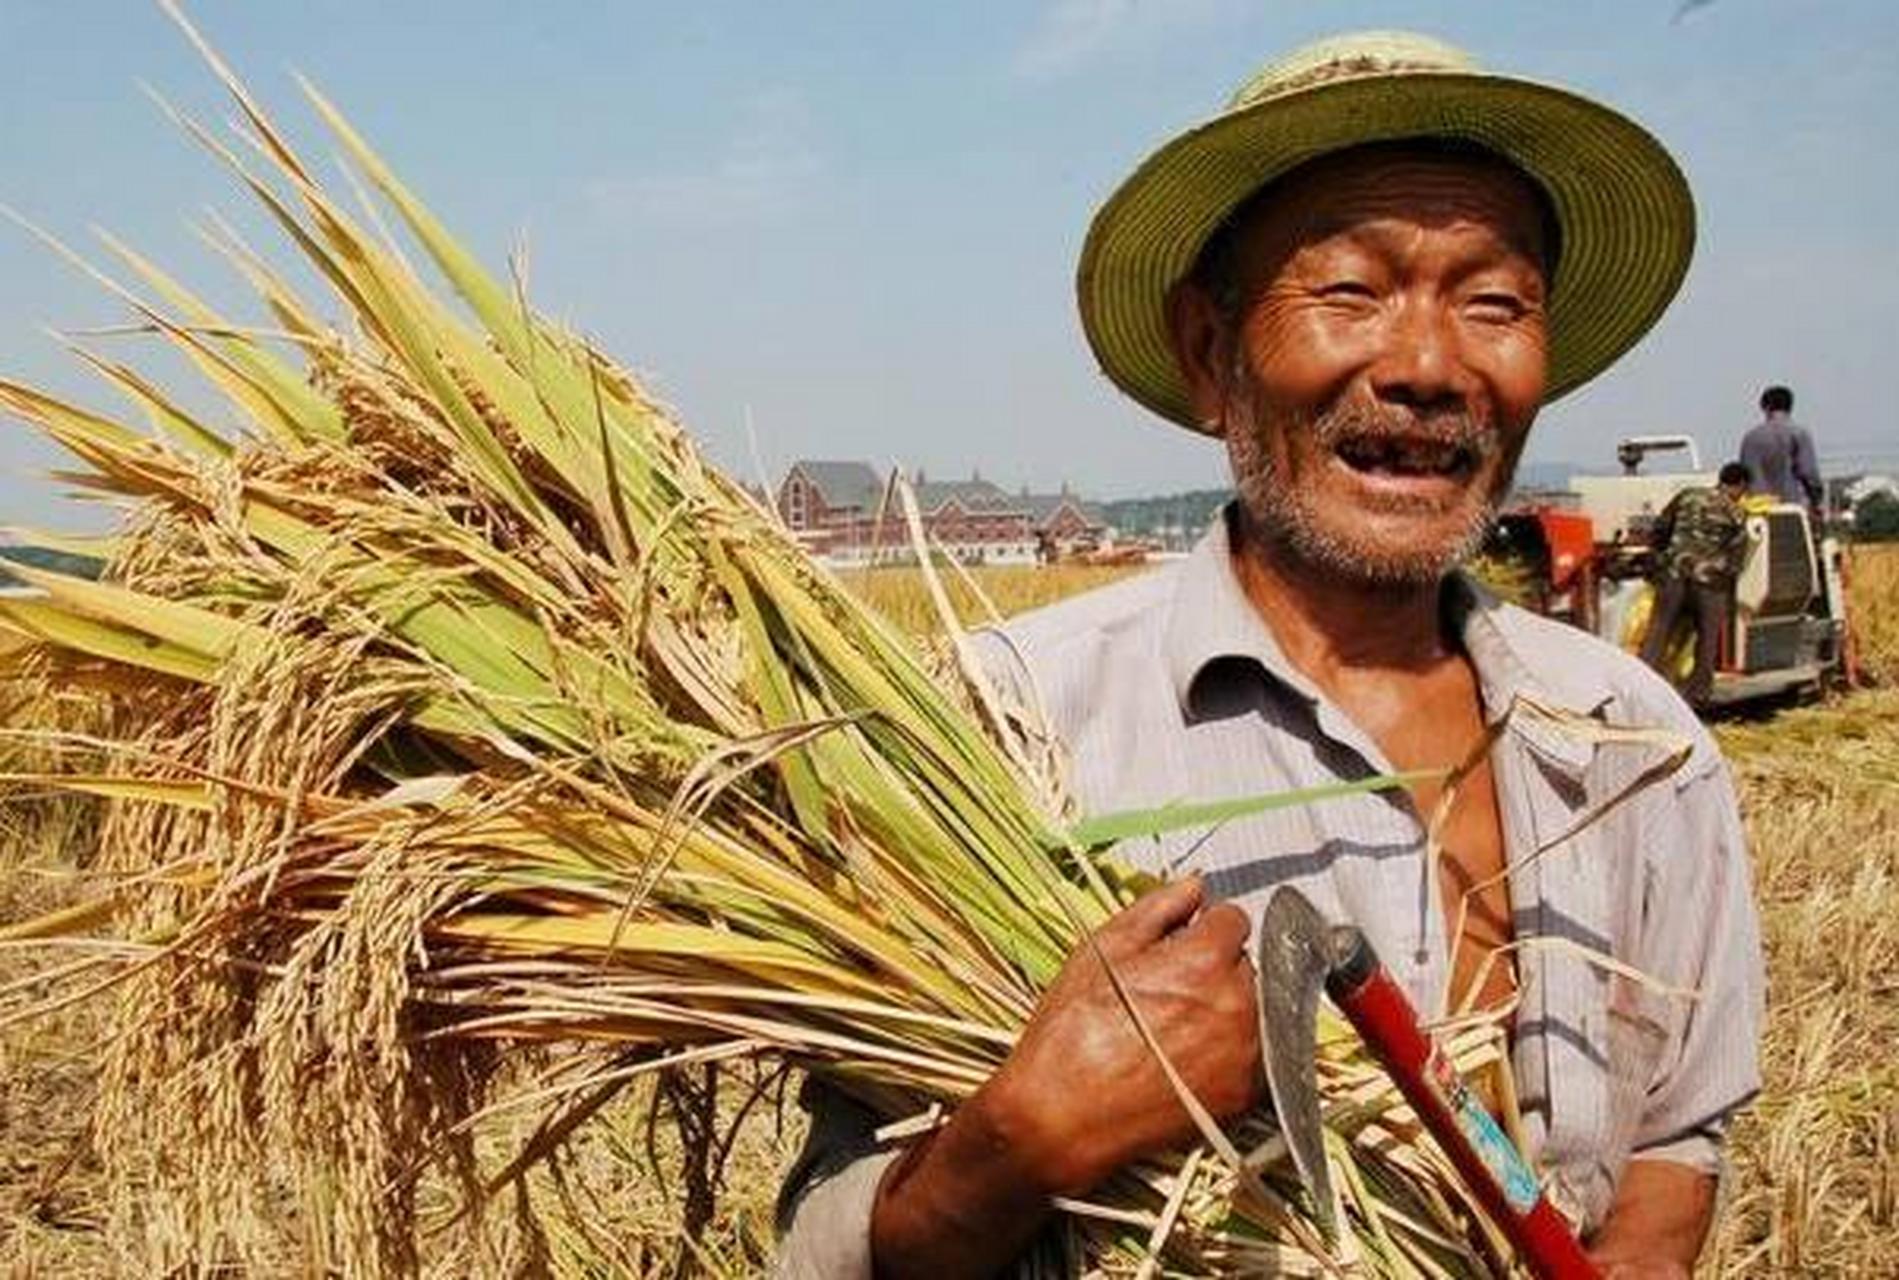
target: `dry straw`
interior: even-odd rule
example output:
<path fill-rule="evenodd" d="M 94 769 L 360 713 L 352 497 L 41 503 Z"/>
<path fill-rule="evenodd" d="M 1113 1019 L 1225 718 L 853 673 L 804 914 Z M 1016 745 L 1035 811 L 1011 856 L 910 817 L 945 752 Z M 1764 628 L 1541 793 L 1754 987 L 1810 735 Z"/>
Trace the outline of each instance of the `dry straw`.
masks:
<path fill-rule="evenodd" d="M 335 198 L 202 41 L 243 115 L 234 144 L 181 119 L 246 188 L 342 308 L 335 324 L 221 223 L 206 231 L 273 315 L 269 331 L 234 325 L 124 245 L 107 242 L 144 294 L 91 269 L 223 395 L 241 427 L 223 434 L 135 368 L 82 352 L 154 428 L 143 432 L 9 381 L 0 402 L 78 455 L 77 481 L 128 506 L 104 582 L 27 572 L 40 596 L 0 601 L 13 674 L 90 708 L 92 734 L 36 734 L 62 769 L 9 781 L 105 798 L 107 813 L 90 902 L 8 934 L 111 937 L 123 944 L 75 967 L 66 998 L 115 997 L 97 1130 L 145 1264 L 158 1271 L 282 1259 L 266 1223 L 299 1221 L 304 1266 L 364 1275 L 415 1271 L 421 1175 L 447 1172 L 476 1210 L 634 1077 L 736 1058 L 775 1058 L 824 1075 L 894 1120 L 964 1097 L 994 1069 L 1070 950 L 1138 889 L 1064 820 L 1055 781 L 992 695 L 945 691 L 902 637 L 816 566 L 742 489 L 703 463 L 680 428 L 623 370 L 530 310 L 520 290 L 486 274 L 318 93 L 305 92 L 346 155 L 460 298 L 452 307 Z M 1348 1234 L 1326 1248 L 1261 1117 L 1232 1130 L 1249 1161 L 1177 1156 L 1142 1164 L 1064 1215 L 1050 1266 L 1195 1275 L 1265 1267 L 1407 1277 L 1491 1272 L 1502 1253 L 1391 1088 L 1332 1027 L 1319 1063 Z M 545 1070 L 543 1135 L 503 1169 L 481 1166 L 472 1137 L 500 1065 L 537 1056 Z M 1469 1071 L 1498 1069 L 1501 1032 L 1478 1021 L 1452 1043 Z"/>

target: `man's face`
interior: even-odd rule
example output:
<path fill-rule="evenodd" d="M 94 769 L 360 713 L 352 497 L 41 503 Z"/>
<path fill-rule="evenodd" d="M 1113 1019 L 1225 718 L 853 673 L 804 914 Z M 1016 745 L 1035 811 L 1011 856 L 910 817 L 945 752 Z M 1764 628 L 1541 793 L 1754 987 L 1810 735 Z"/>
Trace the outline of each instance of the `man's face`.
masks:
<path fill-rule="evenodd" d="M 1231 263 L 1238 296 L 1216 301 L 1191 284 L 1175 300 L 1175 338 L 1198 412 L 1221 425 L 1251 531 L 1315 569 L 1365 584 L 1429 584 L 1474 548 L 1508 484 L 1543 393 L 1547 359 L 1542 227 L 1535 196 L 1520 175 L 1483 159 L 1383 149 L 1340 155 L 1301 172 L 1263 200 L 1237 230 Z"/>

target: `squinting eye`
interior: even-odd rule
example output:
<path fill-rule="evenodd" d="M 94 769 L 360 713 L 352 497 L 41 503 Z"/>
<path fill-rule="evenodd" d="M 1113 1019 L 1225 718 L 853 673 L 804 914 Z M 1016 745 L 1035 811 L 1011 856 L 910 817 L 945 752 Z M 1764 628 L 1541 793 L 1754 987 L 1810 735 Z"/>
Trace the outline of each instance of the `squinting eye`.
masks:
<path fill-rule="evenodd" d="M 1371 299 L 1375 297 L 1373 289 L 1363 282 L 1354 280 L 1342 280 L 1327 283 L 1318 290 L 1321 297 L 1347 299 Z"/>
<path fill-rule="evenodd" d="M 1489 292 L 1473 296 L 1469 301 L 1470 307 L 1483 319 L 1519 319 L 1528 312 L 1528 307 L 1524 300 L 1514 294 L 1495 292 Z"/>

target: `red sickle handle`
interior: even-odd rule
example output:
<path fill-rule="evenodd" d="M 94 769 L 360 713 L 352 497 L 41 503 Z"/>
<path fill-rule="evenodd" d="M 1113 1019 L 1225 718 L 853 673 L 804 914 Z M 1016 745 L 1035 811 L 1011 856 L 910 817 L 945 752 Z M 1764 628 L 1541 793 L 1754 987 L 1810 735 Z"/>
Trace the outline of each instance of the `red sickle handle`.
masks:
<path fill-rule="evenodd" d="M 1338 930 L 1338 958 L 1327 978 L 1327 990 L 1451 1160 L 1456 1169 L 1523 1260 L 1540 1280 L 1600 1280 L 1600 1273 L 1584 1252 L 1568 1223 L 1542 1193 L 1533 1170 L 1464 1082 L 1442 1050 L 1423 1030 L 1405 994 L 1390 977 L 1367 940 L 1355 927 Z"/>

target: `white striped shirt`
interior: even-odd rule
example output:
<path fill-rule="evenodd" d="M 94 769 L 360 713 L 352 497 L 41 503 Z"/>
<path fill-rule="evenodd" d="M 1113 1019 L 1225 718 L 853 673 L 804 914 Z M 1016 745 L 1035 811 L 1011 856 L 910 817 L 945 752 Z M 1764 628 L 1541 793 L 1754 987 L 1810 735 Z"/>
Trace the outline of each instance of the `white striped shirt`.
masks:
<path fill-rule="evenodd" d="M 1492 720 L 1522 694 L 1615 724 L 1674 729 L 1694 742 L 1686 765 L 1534 861 L 1525 858 L 1656 763 L 1655 749 L 1595 743 L 1514 717 L 1492 752 L 1517 939 L 1524 940 L 1513 1065 L 1531 1151 L 1558 1202 L 1599 1225 L 1631 1154 L 1716 1171 L 1726 1119 L 1757 1092 L 1764 984 L 1745 842 L 1729 774 L 1710 737 L 1672 690 L 1637 660 L 1577 630 L 1504 605 L 1460 575 L 1446 582 L 1446 599 Z M 1231 569 L 1225 519 L 1219 521 L 1185 562 L 1018 618 L 984 650 L 996 675 L 1039 701 L 1069 752 L 1069 784 L 1085 813 L 1258 794 L 1393 771 L 1375 744 L 1286 659 Z M 1210 889 L 1257 916 L 1273 886 L 1295 884 L 1330 918 L 1358 924 L 1423 1015 L 1444 1013 L 1450 978 L 1446 920 L 1427 865 L 1423 820 L 1402 792 L 1366 793 L 1117 848 L 1116 856 L 1151 871 L 1203 871 Z M 884 1158 L 852 1159 L 856 1117 L 836 1109 L 820 1116 L 810 1160 L 793 1177 L 780 1274 L 868 1279 L 869 1205 Z M 1587 953 L 1610 956 L 1654 980 L 1646 985 L 1593 963 Z M 1658 987 L 1693 990 L 1694 1000 L 1664 994 Z"/>

